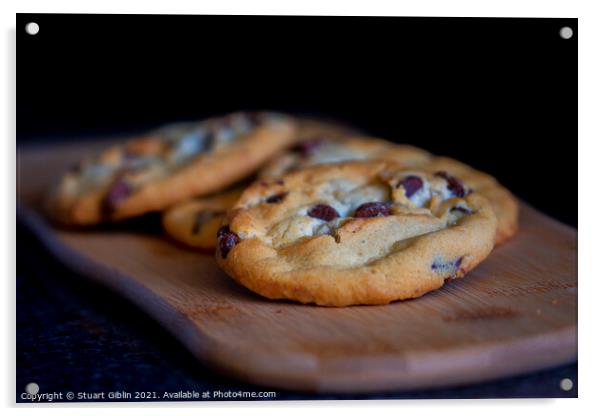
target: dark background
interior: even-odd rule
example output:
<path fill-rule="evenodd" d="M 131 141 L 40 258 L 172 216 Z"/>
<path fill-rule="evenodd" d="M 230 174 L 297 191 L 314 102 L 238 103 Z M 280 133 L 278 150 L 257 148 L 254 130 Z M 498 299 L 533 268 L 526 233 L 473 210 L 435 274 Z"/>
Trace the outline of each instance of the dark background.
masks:
<path fill-rule="evenodd" d="M 52 140 L 138 131 L 174 120 L 198 118 L 240 109 L 271 109 L 343 119 L 370 133 L 399 142 L 413 143 L 438 154 L 453 156 L 491 174 L 527 202 L 568 224 L 577 225 L 577 19 L 525 19 L 353 17 L 68 15 L 21 15 L 17 15 L 18 69 L 17 128 L 19 145 L 29 140 Z M 22 30 L 28 21 L 38 22 L 41 31 L 34 37 Z M 567 41 L 559 36 L 561 26 L 573 27 L 574 37 Z"/>
<path fill-rule="evenodd" d="M 17 145 L 137 132 L 174 120 L 193 119 L 240 109 L 270 109 L 341 119 L 373 134 L 395 141 L 413 143 L 439 154 L 452 156 L 493 174 L 522 199 L 566 223 L 577 225 L 577 19 L 492 19 L 189 16 L 17 15 L 17 19 L 18 66 Z M 115 294 L 86 280 L 57 263 L 23 224 L 17 227 L 17 401 L 26 383 L 37 382 L 41 391 L 182 390 L 265 390 L 217 375 L 200 364 L 152 320 Z M 313 395 L 278 391 L 278 399 L 450 398 L 489 397 L 576 397 L 577 393 L 577 363 L 508 379 L 456 388 L 371 395 Z M 23 27 L 32 20 L 41 25 L 38 36 L 26 35 Z M 560 27 L 572 26 L 574 37 L 566 41 L 559 36 Z M 561 391 L 559 382 L 570 377 L 576 385 L 570 392 Z"/>

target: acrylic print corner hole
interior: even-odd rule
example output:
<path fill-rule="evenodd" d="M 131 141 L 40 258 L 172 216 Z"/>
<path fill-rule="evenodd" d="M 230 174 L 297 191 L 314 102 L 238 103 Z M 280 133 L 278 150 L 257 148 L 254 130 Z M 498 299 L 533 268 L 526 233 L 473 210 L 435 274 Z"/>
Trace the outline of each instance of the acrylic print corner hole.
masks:
<path fill-rule="evenodd" d="M 559 32 L 561 38 L 567 40 L 572 38 L 573 36 L 573 30 L 572 28 L 568 26 L 565 26 L 561 28 Z"/>
<path fill-rule="evenodd" d="M 27 34 L 32 35 L 37 35 L 40 29 L 39 25 L 35 22 L 30 22 L 25 25 L 25 30 Z"/>

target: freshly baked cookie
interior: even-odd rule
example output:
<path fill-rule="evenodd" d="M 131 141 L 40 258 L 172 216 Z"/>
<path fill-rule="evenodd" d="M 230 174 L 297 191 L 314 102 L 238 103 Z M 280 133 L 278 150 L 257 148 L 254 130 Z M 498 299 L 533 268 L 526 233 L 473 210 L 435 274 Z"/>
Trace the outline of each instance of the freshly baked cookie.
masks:
<path fill-rule="evenodd" d="M 163 226 L 167 234 L 175 240 L 191 247 L 198 248 L 205 251 L 215 252 L 217 240 L 216 235 L 218 229 L 223 221 L 226 211 L 231 208 L 242 193 L 244 188 L 238 187 L 221 193 L 210 196 L 192 199 L 178 204 L 165 211 L 162 218 Z"/>
<path fill-rule="evenodd" d="M 164 127 L 145 136 L 110 148 L 98 156 L 84 161 L 63 177 L 58 187 L 50 196 L 48 205 L 51 215 L 63 224 L 88 225 L 106 221 L 115 221 L 140 215 L 152 211 L 160 211 L 180 201 L 218 191 L 246 177 L 277 152 L 293 143 L 296 137 L 294 121 L 287 117 L 272 113 L 235 113 L 224 117 L 211 119 L 201 122 L 183 123 Z"/>
<path fill-rule="evenodd" d="M 288 299 L 321 305 L 340 306 L 359 304 L 384 304 L 392 301 L 418 297 L 443 285 L 446 280 L 461 277 L 480 263 L 492 251 L 495 236 L 496 218 L 487 199 L 469 189 L 458 179 L 444 172 L 430 174 L 414 170 L 404 170 L 403 165 L 386 161 L 356 161 L 347 163 L 321 165 L 288 174 L 279 179 L 258 181 L 245 190 L 235 206 L 227 213 L 225 223 L 218 231 L 218 248 L 216 256 L 219 265 L 234 279 L 251 290 L 271 299 Z"/>
<path fill-rule="evenodd" d="M 456 160 L 445 157 L 437 157 L 421 149 L 407 145 L 401 145 L 374 138 L 357 136 L 332 139 L 316 138 L 300 141 L 289 151 L 275 157 L 261 170 L 259 176 L 266 177 L 277 177 L 287 172 L 315 165 L 353 160 L 385 159 L 400 162 L 408 168 L 415 168 L 434 173 L 438 171 L 447 171 L 451 174 L 460 178 L 469 186 L 489 199 L 498 218 L 498 226 L 496 238 L 496 245 L 501 244 L 516 233 L 518 226 L 518 203 L 511 193 L 497 182 L 493 177 L 470 167 Z"/>

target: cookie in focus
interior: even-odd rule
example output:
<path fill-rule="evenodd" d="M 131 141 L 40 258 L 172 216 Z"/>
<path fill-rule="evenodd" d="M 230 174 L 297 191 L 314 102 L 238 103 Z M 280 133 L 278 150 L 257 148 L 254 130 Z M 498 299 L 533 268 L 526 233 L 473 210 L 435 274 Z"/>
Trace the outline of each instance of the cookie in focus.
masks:
<path fill-rule="evenodd" d="M 216 255 L 219 266 L 235 280 L 252 291 L 271 299 L 285 299 L 328 306 L 344 306 L 362 304 L 385 304 L 393 301 L 418 297 L 443 285 L 446 280 L 462 277 L 487 257 L 494 245 L 497 220 L 487 199 L 465 186 L 462 181 L 444 172 L 433 174 L 404 169 L 403 165 L 384 161 L 362 161 L 318 166 L 298 171 L 270 181 L 257 182 L 247 189 L 227 216 L 226 222 L 218 231 L 218 249 Z"/>

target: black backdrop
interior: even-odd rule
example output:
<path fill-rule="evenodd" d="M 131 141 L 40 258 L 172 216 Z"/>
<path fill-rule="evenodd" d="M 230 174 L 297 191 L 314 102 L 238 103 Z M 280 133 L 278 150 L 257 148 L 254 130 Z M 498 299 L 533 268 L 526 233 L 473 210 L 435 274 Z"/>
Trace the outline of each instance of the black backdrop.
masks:
<path fill-rule="evenodd" d="M 339 118 L 372 133 L 394 141 L 414 143 L 436 153 L 455 157 L 494 175 L 524 200 L 564 222 L 577 225 L 577 19 L 533 19 L 334 17 L 74 15 L 42 15 L 18 14 L 17 19 L 17 145 L 34 140 L 52 140 L 136 131 L 174 120 L 197 118 L 239 109 L 271 109 Z M 24 32 L 26 22 L 37 21 L 41 31 L 33 37 Z M 563 25 L 572 27 L 575 35 L 567 41 L 558 34 Z"/>

